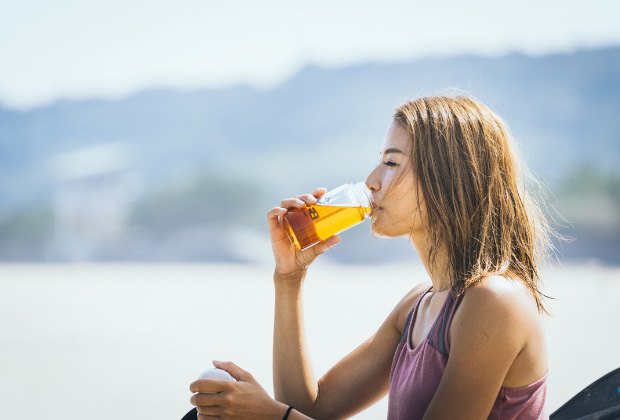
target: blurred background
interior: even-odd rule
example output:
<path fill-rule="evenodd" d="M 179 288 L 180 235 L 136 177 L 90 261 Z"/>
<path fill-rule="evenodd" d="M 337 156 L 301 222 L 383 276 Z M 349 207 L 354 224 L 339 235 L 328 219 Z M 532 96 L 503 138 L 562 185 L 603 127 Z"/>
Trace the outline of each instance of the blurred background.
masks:
<path fill-rule="evenodd" d="M 286 196 L 363 180 L 378 161 L 382 140 L 394 108 L 409 98 L 430 94 L 466 94 L 480 99 L 507 120 L 526 162 L 548 188 L 548 214 L 556 220 L 556 229 L 574 240 L 558 244 L 560 265 L 545 272 L 556 316 L 549 324 L 551 363 L 558 373 L 549 394 L 553 409 L 594 378 L 619 365 L 620 337 L 580 368 L 571 366 L 580 344 L 614 324 L 610 308 L 617 304 L 620 256 L 620 27 L 620 4 L 614 0 L 493 2 L 488 0 L 422 2 L 389 0 L 297 3 L 288 1 L 81 1 L 3 0 L 0 4 L 0 274 L 4 292 L 0 299 L 0 417 L 31 418 L 47 409 L 57 414 L 53 418 L 75 418 L 86 409 L 95 418 L 123 418 L 147 411 L 155 418 L 180 418 L 189 398 L 188 385 L 215 358 L 240 360 L 271 391 L 271 254 L 264 214 Z M 378 240 L 363 226 L 344 232 L 343 244 L 321 257 L 309 294 L 318 300 L 306 309 L 318 375 L 373 332 L 405 291 L 426 277 L 412 248 L 403 240 Z M 358 418 L 385 418 L 384 401 Z M 85 383 L 90 368 L 99 377 L 95 394 Z M 345 338 L 330 330 L 336 317 L 350 333 Z M 37 378 L 38 402 L 32 403 L 32 377 Z M 334 313 L 325 310 L 325 301 L 333 303 Z M 343 354 L 325 351 L 341 345 Z"/>

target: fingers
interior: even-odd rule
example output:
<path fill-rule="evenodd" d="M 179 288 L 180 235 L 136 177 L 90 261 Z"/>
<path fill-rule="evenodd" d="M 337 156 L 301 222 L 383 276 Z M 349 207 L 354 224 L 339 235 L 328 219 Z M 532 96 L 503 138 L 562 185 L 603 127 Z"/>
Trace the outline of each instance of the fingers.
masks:
<path fill-rule="evenodd" d="M 305 250 L 298 253 L 298 265 L 303 267 L 307 267 L 319 256 L 331 248 L 335 246 L 339 243 L 341 239 L 339 236 L 335 235 L 322 242 L 320 242 L 309 248 Z"/>
<path fill-rule="evenodd" d="M 287 213 L 287 209 L 285 208 L 279 207 L 275 207 L 268 211 L 267 215 L 268 223 L 270 228 L 274 228 L 278 227 L 279 223 L 279 217 L 282 216 Z"/>
<path fill-rule="evenodd" d="M 313 249 L 316 255 L 316 256 L 320 255 L 340 243 L 341 239 L 339 236 L 335 235 L 312 247 L 309 251 Z"/>
<path fill-rule="evenodd" d="M 215 418 L 219 418 L 222 411 L 222 404 L 225 403 L 225 398 L 223 393 L 195 393 L 190 399 L 190 403 L 196 407 L 198 414 L 197 419 Z"/>
<path fill-rule="evenodd" d="M 326 193 L 327 189 L 322 187 L 318 187 L 320 188 L 315 188 L 312 193 L 313 196 L 317 199 L 319 199 Z"/>
<path fill-rule="evenodd" d="M 222 411 L 221 407 L 204 407 L 198 406 L 197 409 L 198 412 L 197 419 L 205 419 L 220 418 Z"/>
<path fill-rule="evenodd" d="M 254 379 L 251 374 L 245 371 L 238 366 L 231 362 L 213 361 L 213 365 L 217 368 L 222 369 L 228 372 L 235 379 L 239 381 L 248 382 L 253 382 Z"/>
<path fill-rule="evenodd" d="M 196 393 L 191 396 L 190 401 L 191 404 L 198 407 L 212 407 L 221 406 L 223 402 L 226 402 L 226 398 L 225 393 Z M 207 414 L 206 412 L 202 414 Z"/>
<path fill-rule="evenodd" d="M 227 387 L 225 386 L 234 383 L 230 381 L 222 381 L 210 379 L 201 379 L 194 382 L 190 385 L 190 390 L 196 393 L 190 397 L 190 403 L 195 406 L 198 412 L 198 419 L 205 418 L 218 418 L 221 414 L 223 404 L 226 404 L 227 398 L 227 393 L 223 392 Z M 210 390 L 222 389 L 222 391 L 212 391 Z"/>
<path fill-rule="evenodd" d="M 283 199 L 279 207 L 286 208 L 301 208 L 309 204 L 309 205 L 313 204 L 317 201 L 316 200 L 313 196 L 309 196 L 313 198 L 311 200 L 308 196 L 304 197 L 306 201 L 298 196 L 298 197 Z M 314 200 L 314 202 L 311 201 Z"/>
<path fill-rule="evenodd" d="M 301 200 L 304 204 L 311 205 L 315 204 L 317 202 L 317 198 L 314 195 L 310 194 L 302 194 L 304 195 L 299 195 L 295 197 L 296 199 Z"/>
<path fill-rule="evenodd" d="M 326 248 L 324 249 L 329 249 L 340 243 L 342 237 L 335 235 L 326 240 L 320 245 L 322 245 Z"/>
<path fill-rule="evenodd" d="M 190 384 L 190 391 L 194 393 L 216 393 L 225 391 L 230 389 L 230 385 L 234 382 L 228 380 L 206 379 L 198 379 Z"/>
<path fill-rule="evenodd" d="M 275 207 L 268 211 L 267 217 L 270 228 L 275 228 L 278 226 L 280 217 L 287 213 L 287 209 L 296 208 L 301 208 L 307 205 L 314 205 L 326 192 L 326 188 L 317 188 L 311 192 L 313 193 L 300 195 L 293 198 L 288 198 L 281 201 L 280 207 Z"/>
<path fill-rule="evenodd" d="M 326 192 L 326 188 L 317 188 L 311 192 L 313 193 L 299 195 L 293 198 L 289 198 L 282 200 L 280 207 L 285 208 L 300 208 L 306 205 L 312 205 L 316 203 Z"/>

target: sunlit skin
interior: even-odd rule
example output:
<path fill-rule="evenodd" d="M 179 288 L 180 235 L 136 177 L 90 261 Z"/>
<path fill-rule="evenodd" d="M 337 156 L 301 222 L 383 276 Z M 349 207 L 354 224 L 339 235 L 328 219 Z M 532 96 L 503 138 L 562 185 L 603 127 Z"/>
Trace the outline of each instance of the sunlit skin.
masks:
<path fill-rule="evenodd" d="M 375 234 L 388 237 L 411 236 L 419 237 L 424 231 L 418 205 L 418 193 L 409 156 L 410 150 L 407 132 L 397 124 L 392 123 L 388 129 L 380 155 L 380 160 L 377 166 L 368 176 L 366 183 L 372 194 L 372 200 L 375 205 L 372 215 L 372 229 Z"/>
<path fill-rule="evenodd" d="M 290 209 L 314 203 L 325 194 L 325 188 L 317 188 L 312 193 L 286 199 L 267 213 L 275 265 L 274 277 L 275 299 L 273 360 L 275 400 L 270 398 L 251 375 L 232 363 L 217 362 L 215 366 L 226 370 L 240 382 L 232 383 L 203 379 L 191 383 L 192 403 L 198 406 L 199 419 L 208 419 L 207 413 L 225 418 L 282 419 L 288 405 L 295 406 L 288 419 L 347 418 L 366 408 L 385 396 L 388 392 L 391 363 L 402 332 L 407 314 L 415 300 L 432 284 L 432 291 L 423 298 L 412 330 L 411 345 L 415 348 L 426 337 L 447 295 L 450 286 L 446 258 L 439 253 L 432 267 L 429 263 L 429 247 L 425 224 L 426 210 L 411 165 L 408 132 L 393 122 L 388 128 L 381 150 L 381 160 L 366 179 L 375 207 L 371 215 L 373 233 L 387 237 L 408 237 L 425 265 L 429 279 L 413 279 L 417 285 L 400 301 L 375 334 L 342 359 L 317 381 L 311 364 L 303 318 L 303 285 L 309 265 L 321 254 L 341 241 L 335 236 L 304 251 L 297 251 L 288 238 L 281 224 L 281 217 Z M 423 419 L 478 419 L 487 417 L 501 387 L 521 387 L 540 379 L 547 371 L 546 344 L 541 320 L 535 302 L 522 283 L 499 276 L 489 276 L 467 289 L 449 330 L 450 356 L 439 386 Z M 377 292 L 387 277 L 377 278 Z"/>
<path fill-rule="evenodd" d="M 387 131 L 383 144 L 380 163 L 368 176 L 366 183 L 372 194 L 372 200 L 375 205 L 372 215 L 372 232 L 378 236 L 393 237 L 404 236 L 408 238 L 422 259 L 434 285 L 434 290 L 444 291 L 450 287 L 450 281 L 443 267 L 447 267 L 447 262 L 441 254 L 437 256 L 434 267 L 430 267 L 429 263 L 426 258 L 430 248 L 425 227 L 427 223 L 426 208 L 418 182 L 414 175 L 410 155 L 411 146 L 408 132 L 400 125 L 392 122 Z"/>

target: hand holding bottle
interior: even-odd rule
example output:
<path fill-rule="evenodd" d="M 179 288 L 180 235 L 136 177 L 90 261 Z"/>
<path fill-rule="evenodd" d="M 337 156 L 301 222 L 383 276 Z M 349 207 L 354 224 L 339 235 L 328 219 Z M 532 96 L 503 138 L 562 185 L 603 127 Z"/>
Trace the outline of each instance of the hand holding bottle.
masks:
<path fill-rule="evenodd" d="M 270 232 L 270 237 L 276 265 L 276 270 L 275 274 L 280 276 L 285 277 L 297 274 L 303 275 L 308 266 L 321 254 L 338 243 L 341 239 L 337 236 L 333 236 L 303 251 L 298 251 L 289 238 L 283 225 L 282 217 L 288 213 L 288 209 L 301 209 L 309 205 L 315 204 L 317 200 L 324 196 L 326 192 L 326 188 L 317 188 L 310 194 L 300 195 L 294 198 L 290 198 L 282 200 L 280 207 L 275 207 L 268 212 L 267 216 Z"/>
<path fill-rule="evenodd" d="M 363 181 L 353 184 L 345 184 L 326 193 L 314 203 L 308 203 L 300 208 L 288 208 L 288 212 L 283 217 L 284 226 L 291 241 L 298 250 L 305 250 L 363 221 L 371 211 L 371 193 Z"/>

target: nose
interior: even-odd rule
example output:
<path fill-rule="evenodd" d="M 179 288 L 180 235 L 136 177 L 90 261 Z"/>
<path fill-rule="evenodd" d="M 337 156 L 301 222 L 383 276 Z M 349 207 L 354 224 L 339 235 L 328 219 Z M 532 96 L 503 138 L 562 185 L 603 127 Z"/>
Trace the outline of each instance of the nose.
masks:
<path fill-rule="evenodd" d="M 366 185 L 371 192 L 376 192 L 380 190 L 381 186 L 379 178 L 377 171 L 380 167 L 377 167 L 369 174 L 366 180 Z"/>

